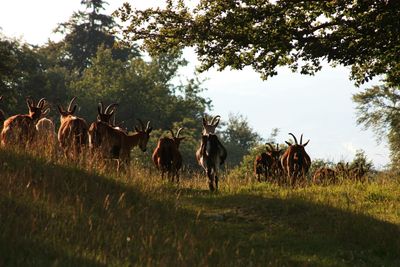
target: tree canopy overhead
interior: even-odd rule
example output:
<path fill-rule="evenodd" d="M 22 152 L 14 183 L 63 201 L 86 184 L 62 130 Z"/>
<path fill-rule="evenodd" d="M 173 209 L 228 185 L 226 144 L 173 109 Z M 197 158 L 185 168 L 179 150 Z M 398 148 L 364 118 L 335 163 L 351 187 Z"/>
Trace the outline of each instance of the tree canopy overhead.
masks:
<path fill-rule="evenodd" d="M 164 52 L 172 48 L 194 47 L 201 64 L 200 69 L 205 70 L 215 66 L 222 70 L 226 68 L 241 69 L 246 66 L 250 66 L 266 78 L 277 74 L 277 66 L 288 66 L 294 71 L 300 70 L 301 74 L 312 74 L 321 69 L 321 62 L 325 60 L 332 64 L 340 64 L 351 67 L 351 78 L 359 85 L 378 75 L 386 75 L 386 81 L 394 85 L 400 85 L 400 11 L 400 0 L 370 0 L 356 1 L 340 0 L 318 1 L 282 0 L 273 1 L 259 0 L 200 0 L 194 8 L 190 8 L 181 0 L 167 0 L 166 8 L 152 8 L 144 10 L 136 10 L 126 3 L 114 14 L 124 22 L 130 22 L 122 30 L 126 41 L 144 40 L 143 47 L 151 53 Z"/>

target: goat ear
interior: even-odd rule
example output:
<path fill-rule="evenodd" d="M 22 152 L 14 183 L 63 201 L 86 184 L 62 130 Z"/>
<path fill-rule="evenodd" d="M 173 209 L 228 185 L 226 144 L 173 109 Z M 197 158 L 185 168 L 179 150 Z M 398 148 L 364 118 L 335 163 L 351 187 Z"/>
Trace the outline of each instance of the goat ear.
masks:
<path fill-rule="evenodd" d="M 148 129 L 146 131 L 147 134 L 150 134 L 153 128 L 152 127 L 148 127 Z"/>
<path fill-rule="evenodd" d="M 287 141 L 285 141 L 286 144 L 290 146 L 292 146 L 292 144 Z"/>
<path fill-rule="evenodd" d="M 65 113 L 62 107 L 63 106 L 57 105 L 57 107 L 59 111 L 60 114 L 63 115 Z"/>

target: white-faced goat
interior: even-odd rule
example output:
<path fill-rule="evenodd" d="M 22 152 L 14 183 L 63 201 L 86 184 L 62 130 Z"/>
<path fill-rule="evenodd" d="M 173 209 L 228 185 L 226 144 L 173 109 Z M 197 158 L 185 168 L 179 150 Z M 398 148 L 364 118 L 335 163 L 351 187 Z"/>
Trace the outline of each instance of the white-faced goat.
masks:
<path fill-rule="evenodd" d="M 203 128 L 202 134 L 204 135 L 207 134 L 214 134 L 215 132 L 215 130 L 218 125 L 220 121 L 220 117 L 222 117 L 218 115 L 214 117 L 213 117 L 211 121 L 208 121 L 206 117 L 205 116 L 202 118 Z"/>
<path fill-rule="evenodd" d="M 219 179 L 218 174 L 219 167 L 224 163 L 227 157 L 227 152 L 225 148 L 221 143 L 218 138 L 214 133 L 220 119 L 220 116 L 215 116 L 209 124 L 205 118 L 203 118 L 203 129 L 200 146 L 196 152 L 196 158 L 200 166 L 202 166 L 206 173 L 208 178 L 209 187 L 210 191 L 218 190 L 218 183 Z"/>
<path fill-rule="evenodd" d="M 300 144 L 297 141 L 296 137 L 291 133 L 289 133 L 293 138 L 296 143 L 294 145 L 289 142 L 285 141 L 289 146 L 282 156 L 281 159 L 281 163 L 289 181 L 289 184 L 293 186 L 297 181 L 297 179 L 301 178 L 305 181 L 305 177 L 311 165 L 311 160 L 309 156 L 306 152 L 304 147 L 309 143 L 309 139 L 306 143 L 302 144 L 302 139 L 303 135 L 301 135 Z"/>
<path fill-rule="evenodd" d="M 76 159 L 81 152 L 82 152 L 82 148 L 88 144 L 88 127 L 86 121 L 82 118 L 74 116 L 77 106 L 74 102 L 77 97 L 73 97 L 70 102 L 66 111 L 61 105 L 58 105 L 58 109 L 60 114 L 60 127 L 58 133 L 58 138 L 60 145 L 64 152 L 64 154 L 67 158 L 71 157 Z"/>
<path fill-rule="evenodd" d="M 45 98 L 40 99 L 36 106 L 32 99 L 28 97 L 26 100 L 29 112 L 28 114 L 20 114 L 10 117 L 6 120 L 4 122 L 3 128 L 1 132 L 1 144 L 4 146 L 11 144 L 22 146 L 29 145 L 32 141 L 35 136 L 36 132 L 35 124 L 41 116 L 46 101 Z"/>
<path fill-rule="evenodd" d="M 184 137 L 180 137 L 180 133 L 183 128 L 179 128 L 176 134 L 176 136 L 171 128 L 170 130 L 172 137 L 166 137 L 160 138 L 154 151 L 152 157 L 152 159 L 156 166 L 161 172 L 161 176 L 163 180 L 166 171 L 169 179 L 173 182 L 175 176 L 178 183 L 179 181 L 179 171 L 182 166 L 182 156 L 179 150 L 179 146 Z"/>

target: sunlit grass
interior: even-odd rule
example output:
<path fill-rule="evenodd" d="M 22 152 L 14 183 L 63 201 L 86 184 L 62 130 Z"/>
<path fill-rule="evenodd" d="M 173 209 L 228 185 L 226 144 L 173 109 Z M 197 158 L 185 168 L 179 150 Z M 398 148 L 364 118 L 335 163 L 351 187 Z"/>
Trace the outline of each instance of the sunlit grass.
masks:
<path fill-rule="evenodd" d="M 387 174 L 379 174 L 365 183 L 345 181 L 339 184 L 323 186 L 310 185 L 294 188 L 284 187 L 269 183 L 256 183 L 252 178 L 222 173 L 219 192 L 209 193 L 206 176 L 201 172 L 182 172 L 180 184 L 163 181 L 156 169 L 133 162 L 124 172 L 116 173 L 115 162 L 96 160 L 87 152 L 77 161 L 66 160 L 61 153 L 45 153 L 36 147 L 26 150 L 0 150 L 0 256 L 0 266 L 49 266 L 54 265 L 83 266 L 111 265 L 122 266 L 214 266 L 343 266 L 400 266 L 400 179 Z"/>

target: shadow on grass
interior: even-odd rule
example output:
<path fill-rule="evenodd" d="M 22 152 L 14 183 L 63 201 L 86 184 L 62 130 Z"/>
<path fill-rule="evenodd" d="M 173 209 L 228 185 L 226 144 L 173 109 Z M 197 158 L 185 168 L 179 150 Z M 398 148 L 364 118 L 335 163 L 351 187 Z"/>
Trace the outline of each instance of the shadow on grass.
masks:
<path fill-rule="evenodd" d="M 317 266 L 358 265 L 400 266 L 400 251 L 399 226 L 362 215 L 294 198 L 283 199 L 262 197 L 248 193 L 235 195 L 211 194 L 206 190 L 168 188 L 163 196 L 153 196 L 151 191 L 144 192 L 133 184 L 127 185 L 107 177 L 92 174 L 77 168 L 53 164 L 44 160 L 0 150 L 0 249 L 0 265 L 71 265 L 96 266 L 100 265 L 215 266 L 247 266 L 284 265 Z M 177 200 L 174 194 L 180 190 L 181 197 Z M 203 210 L 202 216 L 197 210 Z"/>
<path fill-rule="evenodd" d="M 26 155 L 0 150 L 0 227 L 2 231 L 0 235 L 0 266 L 42 265 L 97 266 L 111 263 L 119 265 L 131 262 L 148 263 L 152 261 L 152 253 L 161 253 L 157 251 L 148 251 L 146 247 L 153 241 L 143 240 L 131 243 L 132 239 L 141 237 L 151 238 L 158 224 L 172 219 L 177 212 L 175 206 L 152 199 L 139 189 L 107 177 L 93 174 L 75 167 L 55 164 L 44 159 L 39 159 Z M 163 238 L 175 229 L 171 228 L 164 231 Z"/>
<path fill-rule="evenodd" d="M 216 222 L 221 239 L 228 233 L 232 233 L 228 237 L 238 243 L 247 239 L 240 247 L 248 254 L 257 247 L 267 253 L 267 258 L 281 258 L 283 263 L 291 265 L 332 265 L 345 264 L 361 266 L 400 266 L 400 225 L 379 220 L 363 214 L 344 210 L 294 197 L 290 198 L 271 198 L 244 193 L 235 195 L 227 195 L 221 194 L 211 198 L 197 196 L 193 199 L 188 200 L 192 206 L 196 206 L 206 212 L 202 219 Z"/>

